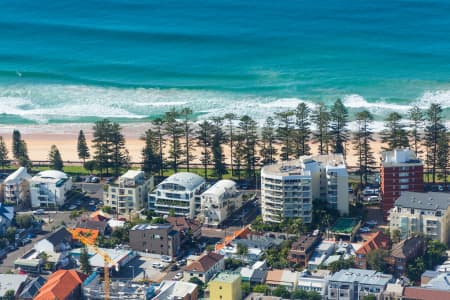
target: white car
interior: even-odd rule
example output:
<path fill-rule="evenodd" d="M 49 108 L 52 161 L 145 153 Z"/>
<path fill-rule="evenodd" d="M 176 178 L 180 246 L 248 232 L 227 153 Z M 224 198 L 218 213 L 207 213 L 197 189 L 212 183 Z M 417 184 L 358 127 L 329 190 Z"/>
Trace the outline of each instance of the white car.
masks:
<path fill-rule="evenodd" d="M 179 272 L 174 276 L 174 280 L 181 280 L 183 277 L 183 272 Z"/>
<path fill-rule="evenodd" d="M 153 268 L 158 269 L 162 269 L 165 267 L 160 263 L 153 263 L 152 266 Z"/>
<path fill-rule="evenodd" d="M 34 213 L 32 214 L 37 215 L 41 215 L 45 214 L 45 210 L 43 209 L 38 209 L 32 212 Z"/>
<path fill-rule="evenodd" d="M 361 227 L 359 230 L 359 232 L 364 233 L 372 232 L 370 231 L 372 230 L 368 227 Z"/>
<path fill-rule="evenodd" d="M 71 205 L 67 208 L 70 210 L 75 210 L 77 207 L 77 205 Z"/>
<path fill-rule="evenodd" d="M 170 263 L 172 262 L 172 258 L 171 257 L 166 255 L 162 255 L 161 257 L 161 261 L 163 262 Z"/>

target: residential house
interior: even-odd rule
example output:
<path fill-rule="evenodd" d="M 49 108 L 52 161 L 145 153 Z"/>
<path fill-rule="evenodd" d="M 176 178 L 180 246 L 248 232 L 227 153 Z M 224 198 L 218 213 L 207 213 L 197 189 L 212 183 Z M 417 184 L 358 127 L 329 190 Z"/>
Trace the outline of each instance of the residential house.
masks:
<path fill-rule="evenodd" d="M 402 300 L 433 300 L 450 299 L 450 291 L 448 290 L 439 290 L 427 288 L 418 287 L 414 287 L 410 286 L 412 287 L 405 287 Z"/>
<path fill-rule="evenodd" d="M 137 224 L 129 232 L 130 245 L 133 250 L 172 256 L 175 257 L 180 250 L 180 234 L 178 231 L 174 230 L 172 224 Z"/>
<path fill-rule="evenodd" d="M 381 299 L 381 295 L 385 289 L 388 283 L 392 283 L 393 279 L 392 275 L 377 272 L 373 270 L 352 269 L 344 269 L 335 273 L 329 278 L 327 298 L 329 300 L 359 300 L 368 295 L 374 295 L 377 299 Z"/>
<path fill-rule="evenodd" d="M 254 285 L 263 284 L 265 281 L 267 273 L 267 265 L 265 260 L 263 261 L 258 261 L 256 262 L 252 265 L 248 267 L 242 267 L 240 271 L 241 276 L 241 280 L 244 282 L 249 282 L 252 286 Z"/>
<path fill-rule="evenodd" d="M 391 242 L 390 238 L 381 231 L 378 231 L 373 234 L 369 236 L 369 237 L 359 249 L 354 253 L 356 254 L 355 259 L 355 267 L 362 269 L 368 269 L 367 261 L 367 257 L 370 252 L 374 250 L 380 249 L 389 250 L 391 246 Z"/>
<path fill-rule="evenodd" d="M 81 286 L 86 277 L 87 276 L 83 274 L 74 270 L 58 270 L 50 275 L 46 283 L 40 288 L 39 293 L 35 296 L 34 300 L 51 300 L 55 299 L 62 300 L 76 300 L 81 299 L 82 294 L 81 291 Z"/>
<path fill-rule="evenodd" d="M 198 287 L 196 284 L 182 281 L 177 281 L 163 280 L 155 292 L 157 294 L 150 300 L 173 300 L 177 299 L 182 300 L 198 300 Z"/>
<path fill-rule="evenodd" d="M 12 206 L 5 206 L 3 202 L 2 204 L 0 201 L 0 234 L 2 234 L 6 233 L 7 228 L 10 227 L 11 224 L 14 218 L 14 207 Z"/>
<path fill-rule="evenodd" d="M 395 202 L 395 206 L 391 209 L 388 217 L 390 230 L 392 232 L 399 230 L 403 239 L 414 234 L 422 234 L 446 244 L 450 244 L 450 195 L 446 193 L 428 192 L 429 193 L 407 192 L 403 192 L 399 198 Z"/>
<path fill-rule="evenodd" d="M 333 254 L 336 248 L 336 243 L 333 241 L 322 241 L 316 248 L 314 251 L 313 255 L 311 257 L 308 262 L 308 269 L 311 270 L 316 270 L 320 267 L 319 266 L 323 264 L 328 257 Z"/>
<path fill-rule="evenodd" d="M 328 278 L 330 275 L 330 271 L 326 270 L 319 270 L 313 274 L 306 270 L 301 272 L 300 271 L 297 281 L 297 290 L 303 290 L 309 292 L 315 292 L 319 294 L 324 299 L 327 293 Z"/>
<path fill-rule="evenodd" d="M 308 262 L 314 251 L 316 247 L 321 241 L 321 237 L 318 235 L 304 235 L 299 237 L 297 241 L 293 243 L 287 257 L 288 261 L 292 264 L 294 264 L 300 267 L 306 267 Z"/>
<path fill-rule="evenodd" d="M 159 184 L 154 191 L 149 194 L 149 209 L 154 211 L 159 214 L 164 215 L 170 215 L 172 211 L 177 216 L 185 216 L 193 219 L 200 213 L 201 207 L 201 195 L 205 187 L 205 179 L 196 174 L 187 172 L 178 172 L 178 173 L 171 175 Z"/>
<path fill-rule="evenodd" d="M 94 230 L 98 231 L 99 234 L 103 236 L 105 235 L 109 235 L 112 231 L 106 220 L 100 221 L 101 220 L 87 219 L 82 219 L 76 223 L 76 228 L 81 228 Z"/>
<path fill-rule="evenodd" d="M 17 298 L 22 291 L 28 279 L 28 275 L 16 274 L 0 274 L 0 299 L 6 299 L 5 294 L 9 291 L 13 291 L 14 293 L 15 298 Z"/>
<path fill-rule="evenodd" d="M 51 233 L 46 237 L 38 242 L 34 245 L 34 249 L 39 252 L 53 252 L 57 253 L 66 251 L 71 249 L 71 245 L 72 237 L 71 233 L 64 227 L 61 227 Z"/>
<path fill-rule="evenodd" d="M 210 300 L 225 300 L 223 299 L 232 300 L 241 300 L 242 298 L 241 281 L 241 277 L 239 273 L 225 272 L 221 272 L 209 282 L 208 286 L 210 295 Z"/>
<path fill-rule="evenodd" d="M 267 273 L 266 280 L 266 284 L 270 289 L 274 289 L 280 286 L 281 286 L 285 287 L 290 293 L 296 289 L 298 277 L 298 272 L 293 271 L 286 269 L 276 269 L 272 270 L 269 270 Z"/>
<path fill-rule="evenodd" d="M 192 238 L 195 239 L 199 239 L 201 236 L 201 224 L 197 221 L 193 219 L 190 219 L 184 216 L 169 216 L 164 220 L 171 224 L 176 231 L 180 232 L 180 238 L 181 244 Z"/>
<path fill-rule="evenodd" d="M 412 261 L 416 258 L 424 255 L 425 251 L 425 239 L 420 236 L 414 236 L 393 245 L 391 250 L 389 260 L 388 258 L 388 263 L 392 269 L 393 273 L 397 276 L 402 275 L 406 273 L 408 263 Z"/>
<path fill-rule="evenodd" d="M 66 195 L 72 188 L 72 179 L 66 174 L 60 171 L 54 170 L 46 170 L 48 171 L 43 171 L 31 178 L 30 185 L 30 190 L 31 206 L 34 208 L 44 207 L 49 208 L 56 208 L 65 205 Z"/>
<path fill-rule="evenodd" d="M 421 285 L 421 287 L 438 290 L 445 290 L 450 291 L 450 273 L 439 273 L 438 275 L 433 278 L 431 278 L 428 282 Z"/>
<path fill-rule="evenodd" d="M 404 287 L 399 283 L 388 283 L 385 290 L 382 294 L 381 300 L 401 300 L 403 299 L 403 295 Z"/>
<path fill-rule="evenodd" d="M 32 300 L 37 294 L 42 286 L 46 283 L 46 279 L 45 278 L 41 276 L 37 276 L 27 283 L 18 297 L 18 299 L 23 300 Z"/>
<path fill-rule="evenodd" d="M 204 225 L 209 226 L 217 227 L 231 215 L 231 214 L 242 206 L 242 200 L 243 194 L 237 190 L 236 182 L 227 179 L 217 181 L 217 182 L 201 194 L 201 216 Z"/>
<path fill-rule="evenodd" d="M 119 177 L 117 181 L 108 185 L 107 193 L 104 197 L 105 201 L 105 205 L 109 206 L 115 209 L 118 214 L 124 215 L 128 215 L 134 212 L 137 212 L 147 206 L 147 193 L 153 189 L 153 176 L 146 178 L 144 171 L 128 170 L 126 173 Z"/>
<path fill-rule="evenodd" d="M 25 207 L 29 206 L 30 196 L 30 186 L 29 182 L 32 177 L 27 173 L 27 169 L 25 167 L 21 167 L 6 178 L 3 183 L 4 187 L 4 198 L 5 202 L 13 203 L 20 207 Z"/>
<path fill-rule="evenodd" d="M 381 153 L 382 159 L 380 169 L 380 191 L 382 202 L 383 215 L 385 220 L 388 218 L 389 212 L 394 206 L 394 201 L 406 191 L 417 192 L 423 192 L 424 187 L 423 178 L 423 162 L 416 157 L 415 152 L 407 148 L 405 149 L 396 149 L 392 151 L 386 151 Z"/>
<path fill-rule="evenodd" d="M 209 252 L 201 256 L 198 260 L 194 261 L 187 265 L 184 269 L 184 280 L 188 282 L 190 278 L 195 277 L 199 278 L 202 282 L 206 283 L 215 275 L 220 272 L 224 270 L 225 266 L 224 261 L 224 256 L 213 252 Z"/>

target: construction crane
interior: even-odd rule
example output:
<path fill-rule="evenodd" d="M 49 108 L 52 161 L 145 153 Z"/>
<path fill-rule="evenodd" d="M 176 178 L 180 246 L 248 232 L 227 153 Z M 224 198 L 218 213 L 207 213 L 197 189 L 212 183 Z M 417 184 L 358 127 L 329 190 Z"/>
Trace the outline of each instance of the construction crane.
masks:
<path fill-rule="evenodd" d="M 92 240 L 85 236 L 83 236 L 82 232 L 78 232 L 72 231 L 71 232 L 75 238 L 88 247 L 92 248 L 92 249 L 96 253 L 102 256 L 104 261 L 104 284 L 105 300 L 110 300 L 110 287 L 109 266 L 114 266 L 118 267 L 117 266 L 108 254 L 97 246 Z"/>

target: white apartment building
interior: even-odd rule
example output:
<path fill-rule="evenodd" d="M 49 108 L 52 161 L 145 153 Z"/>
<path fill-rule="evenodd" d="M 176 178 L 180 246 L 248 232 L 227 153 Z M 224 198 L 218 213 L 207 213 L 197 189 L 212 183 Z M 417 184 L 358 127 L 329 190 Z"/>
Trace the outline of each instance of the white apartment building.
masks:
<path fill-rule="evenodd" d="M 296 160 L 286 161 L 263 167 L 261 174 L 261 185 L 262 215 L 264 222 L 279 222 L 285 218 L 302 217 L 305 223 L 311 223 L 312 204 L 312 200 L 320 198 L 326 200 L 329 206 L 338 210 L 341 215 L 346 215 L 349 211 L 348 186 L 348 174 L 346 168 L 345 162 L 341 154 L 333 154 L 329 155 L 304 156 Z"/>
<path fill-rule="evenodd" d="M 126 215 L 138 211 L 147 206 L 147 193 L 153 189 L 153 176 L 146 178 L 144 171 L 128 170 L 126 173 L 119 177 L 115 183 L 109 185 L 105 200 L 105 205 L 115 208 L 118 213 Z"/>
<path fill-rule="evenodd" d="M 30 191 L 31 205 L 33 208 L 44 207 L 58 207 L 64 205 L 66 198 L 66 193 L 71 190 L 72 186 L 72 179 L 66 174 L 60 171 L 54 170 L 47 170 L 39 173 L 31 178 L 30 185 Z"/>
<path fill-rule="evenodd" d="M 24 205 L 28 203 L 30 198 L 30 188 L 29 181 L 32 177 L 27 173 L 27 169 L 25 167 L 21 167 L 8 176 L 3 183 L 4 187 L 4 200 L 8 202 L 12 202 L 18 205 Z"/>
<path fill-rule="evenodd" d="M 196 174 L 187 172 L 179 172 L 169 177 L 160 183 L 153 192 L 149 194 L 149 209 L 154 211 L 159 214 L 164 215 L 169 215 L 172 210 L 176 216 L 185 216 L 193 219 L 201 211 L 201 195 L 205 187 L 205 180 L 200 176 Z"/>
<path fill-rule="evenodd" d="M 225 220 L 236 210 L 242 206 L 242 193 L 237 190 L 237 186 L 235 182 L 231 180 L 220 180 L 201 194 L 201 214 L 203 218 L 203 223 L 206 225 L 217 226 Z"/>
<path fill-rule="evenodd" d="M 394 207 L 390 210 L 388 219 L 391 232 L 398 229 L 401 233 L 403 239 L 415 233 L 420 233 L 424 235 L 440 241 L 446 244 L 450 243 L 450 195 L 445 193 L 431 192 L 426 193 L 410 192 L 403 192 L 401 196 L 395 201 Z"/>
<path fill-rule="evenodd" d="M 263 167 L 261 174 L 261 187 L 262 217 L 264 222 L 272 222 L 279 223 L 285 218 L 294 218 L 301 217 L 305 223 L 310 223 L 312 219 L 312 180 L 311 171 L 305 169 L 303 162 L 297 160 L 279 163 Z"/>

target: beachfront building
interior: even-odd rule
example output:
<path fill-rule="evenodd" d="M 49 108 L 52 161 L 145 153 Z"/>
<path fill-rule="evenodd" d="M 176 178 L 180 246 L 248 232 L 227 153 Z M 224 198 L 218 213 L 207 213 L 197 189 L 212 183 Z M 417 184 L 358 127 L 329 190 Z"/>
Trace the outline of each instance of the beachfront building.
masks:
<path fill-rule="evenodd" d="M 375 296 L 377 299 L 381 299 L 381 295 L 384 291 L 388 283 L 393 282 L 393 276 L 388 274 L 380 273 L 373 270 L 349 269 L 344 269 L 335 273 L 329 278 L 327 299 L 332 300 L 359 300 L 366 296 L 371 295 Z"/>
<path fill-rule="evenodd" d="M 264 222 L 279 222 L 285 218 L 296 218 L 301 217 L 305 223 L 311 223 L 312 199 L 322 199 L 327 202 L 328 207 L 338 210 L 341 215 L 347 215 L 349 211 L 348 184 L 348 175 L 344 159 L 342 154 L 330 154 L 326 155 L 304 156 L 296 160 L 282 162 L 266 166 L 261 170 L 261 186 L 262 214 Z"/>
<path fill-rule="evenodd" d="M 112 207 L 120 214 L 124 215 L 136 212 L 146 207 L 147 196 L 149 191 L 153 189 L 153 176 L 146 178 L 144 171 L 128 170 L 126 173 L 119 177 L 115 183 L 109 185 L 105 199 L 105 205 Z"/>
<path fill-rule="evenodd" d="M 201 214 L 204 224 L 210 226 L 217 226 L 227 219 L 231 214 L 242 206 L 242 193 L 237 190 L 236 182 L 229 180 L 220 180 L 201 194 Z"/>
<path fill-rule="evenodd" d="M 29 205 L 30 194 L 29 187 L 29 181 L 32 177 L 27 173 L 27 169 L 25 167 L 21 167 L 8 176 L 3 183 L 4 187 L 4 200 L 7 202 L 14 203 L 18 206 L 22 206 Z"/>
<path fill-rule="evenodd" d="M 186 172 L 179 172 L 169 177 L 160 183 L 153 192 L 149 194 L 149 209 L 154 211 L 159 214 L 164 215 L 168 215 L 172 212 L 178 216 L 185 216 L 193 219 L 200 211 L 201 207 L 201 195 L 205 187 L 205 180 L 197 174 Z"/>
<path fill-rule="evenodd" d="M 264 222 L 280 223 L 285 218 L 302 218 L 305 223 L 311 223 L 312 217 L 312 178 L 311 171 L 306 169 L 303 161 L 296 160 L 294 161 L 287 161 L 263 167 L 261 171 L 261 187 L 262 217 Z"/>
<path fill-rule="evenodd" d="M 72 179 L 66 174 L 60 171 L 54 170 L 47 170 L 39 173 L 31 178 L 30 185 L 30 191 L 31 205 L 33 208 L 46 207 L 59 207 L 64 205 L 66 198 L 66 194 L 71 190 L 72 186 Z"/>
<path fill-rule="evenodd" d="M 419 233 L 440 241 L 446 244 L 450 243 L 450 195 L 446 193 L 430 192 L 426 193 L 408 192 L 403 192 L 401 196 L 395 201 L 395 206 L 389 212 L 389 218 L 388 216 L 390 231 L 399 230 L 403 238 Z"/>
<path fill-rule="evenodd" d="M 392 151 L 388 151 L 382 152 L 382 158 L 380 169 L 380 191 L 384 218 L 387 219 L 389 211 L 394 205 L 395 200 L 405 191 L 419 192 L 423 192 L 424 188 L 423 177 L 423 162 L 417 158 L 414 152 L 407 148 L 408 149 L 396 149 Z"/>

